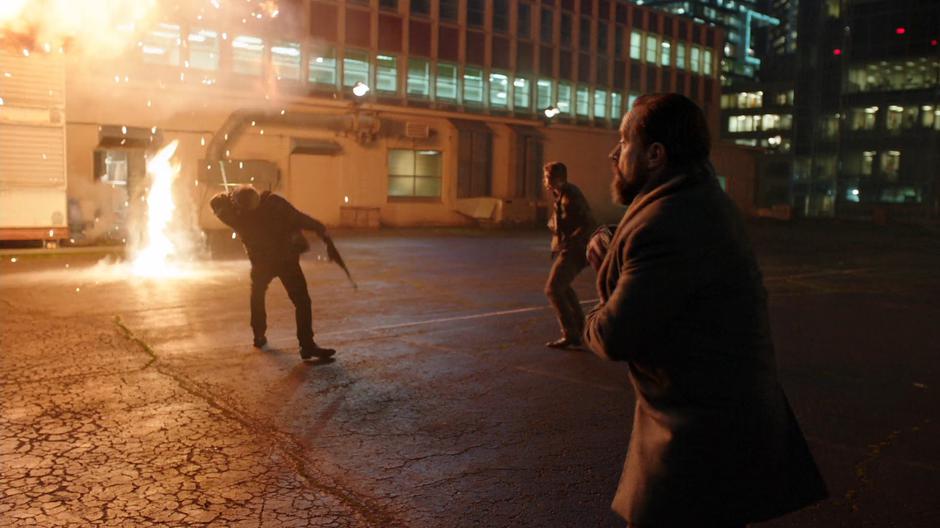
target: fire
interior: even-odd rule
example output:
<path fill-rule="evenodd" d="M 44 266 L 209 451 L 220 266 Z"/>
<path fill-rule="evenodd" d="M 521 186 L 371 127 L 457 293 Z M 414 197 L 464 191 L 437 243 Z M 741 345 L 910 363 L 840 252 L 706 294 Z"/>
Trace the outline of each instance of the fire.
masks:
<path fill-rule="evenodd" d="M 44 50 L 48 53 L 52 50 L 61 48 L 78 49 L 84 52 L 114 56 L 120 53 L 134 41 L 134 33 L 138 27 L 147 23 L 154 16 L 157 4 L 155 0 L 3 0 L 0 3 L 0 39 L 21 48 L 24 52 Z"/>
<path fill-rule="evenodd" d="M 167 276 L 173 272 L 172 258 L 178 256 L 178 251 L 171 237 L 170 226 L 176 208 L 173 195 L 172 186 L 179 174 L 179 165 L 171 161 L 178 147 L 178 141 L 173 141 L 158 151 L 147 163 L 147 175 L 151 185 L 146 198 L 147 209 L 146 228 L 143 240 L 143 247 L 133 253 L 132 270 L 136 276 Z"/>

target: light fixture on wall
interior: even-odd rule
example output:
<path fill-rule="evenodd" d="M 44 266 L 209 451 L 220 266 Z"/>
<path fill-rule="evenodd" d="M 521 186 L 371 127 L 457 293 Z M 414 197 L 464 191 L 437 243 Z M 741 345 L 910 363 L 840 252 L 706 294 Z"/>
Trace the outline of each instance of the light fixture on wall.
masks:
<path fill-rule="evenodd" d="M 546 108 L 545 108 L 543 112 L 546 118 L 550 120 L 557 116 L 561 113 L 560 109 L 555 106 L 551 106 Z"/>
<path fill-rule="evenodd" d="M 361 98 L 366 96 L 370 92 L 370 87 L 366 84 L 360 81 L 355 83 L 352 88 L 352 93 L 357 97 Z"/>

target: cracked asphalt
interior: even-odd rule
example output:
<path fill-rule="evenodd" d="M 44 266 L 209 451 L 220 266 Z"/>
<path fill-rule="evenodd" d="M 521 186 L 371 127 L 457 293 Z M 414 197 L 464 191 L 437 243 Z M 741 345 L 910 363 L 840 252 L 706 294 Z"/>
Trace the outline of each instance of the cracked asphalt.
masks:
<path fill-rule="evenodd" d="M 302 362 L 296 351 L 291 303 L 277 282 L 268 290 L 269 347 L 254 350 L 248 325 L 248 265 L 241 259 L 209 261 L 180 279 L 129 280 L 122 268 L 80 256 L 2 257 L 0 276 L 0 526 L 545 526 L 623 526 L 609 508 L 627 445 L 634 402 L 623 365 L 603 362 L 584 352 L 550 350 L 541 345 L 558 332 L 541 290 L 550 265 L 546 233 L 429 230 L 337 235 L 336 240 L 361 288 L 353 292 L 340 271 L 311 254 L 304 257 L 319 343 L 339 349 L 334 361 Z M 831 224 L 759 224 L 751 225 L 767 283 L 781 378 L 830 488 L 832 499 L 760 527 L 934 527 L 940 525 L 940 429 L 937 412 L 940 407 L 940 239 L 924 230 Z M 576 288 L 584 301 L 595 298 L 589 269 L 579 277 Z"/>

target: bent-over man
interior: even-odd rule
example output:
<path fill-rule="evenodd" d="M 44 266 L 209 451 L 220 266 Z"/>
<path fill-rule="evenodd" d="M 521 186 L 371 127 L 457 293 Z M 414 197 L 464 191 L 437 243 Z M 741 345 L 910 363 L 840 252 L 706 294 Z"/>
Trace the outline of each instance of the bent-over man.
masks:
<path fill-rule="evenodd" d="M 243 185 L 228 193 L 221 193 L 213 197 L 210 204 L 217 218 L 235 230 L 244 245 L 251 264 L 251 276 L 250 321 L 254 336 L 253 346 L 261 348 L 267 343 L 265 332 L 267 326 L 265 304 L 265 295 L 269 284 L 275 277 L 279 278 L 295 308 L 296 331 L 302 359 L 309 359 L 313 357 L 326 358 L 334 355 L 335 350 L 319 347 L 314 340 L 311 303 L 305 278 L 299 262 L 300 255 L 310 248 L 301 230 L 313 230 L 324 242 L 329 240 L 325 226 L 320 222 L 296 209 L 285 199 L 268 191 L 259 194 L 251 185 Z"/>
<path fill-rule="evenodd" d="M 562 162 L 548 162 L 543 168 L 543 185 L 553 196 L 553 210 L 548 225 L 553 235 L 551 243 L 551 253 L 554 260 L 545 288 L 546 295 L 555 309 L 561 332 L 559 339 L 546 343 L 547 347 L 558 348 L 576 347 L 581 345 L 581 336 L 584 325 L 584 315 L 577 296 L 571 285 L 576 276 L 587 264 L 585 256 L 586 247 L 595 224 L 588 202 L 578 187 L 567 181 L 567 168 Z"/>
<path fill-rule="evenodd" d="M 709 134 L 704 114 L 691 100 L 677 93 L 641 96 L 621 123 L 619 143 L 610 154 L 614 171 L 612 190 L 616 201 L 629 206 L 607 245 L 600 229 L 589 256 L 596 269 L 600 304 L 587 315 L 585 337 L 588 346 L 602 358 L 627 362 L 636 400 L 632 431 L 623 472 L 611 507 L 634 527 L 734 527 L 783 515 L 825 498 L 826 488 L 778 380 L 762 276 L 746 235 L 742 219 L 719 184 L 709 162 Z"/>

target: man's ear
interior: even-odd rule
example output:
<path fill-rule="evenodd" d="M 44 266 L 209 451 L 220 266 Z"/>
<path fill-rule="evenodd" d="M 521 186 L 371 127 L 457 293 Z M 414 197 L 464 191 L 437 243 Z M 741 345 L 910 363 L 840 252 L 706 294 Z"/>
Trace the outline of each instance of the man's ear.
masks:
<path fill-rule="evenodd" d="M 650 169 L 654 169 L 667 166 L 668 158 L 665 146 L 662 143 L 654 142 L 647 149 L 646 155 L 647 153 L 648 166 Z"/>

